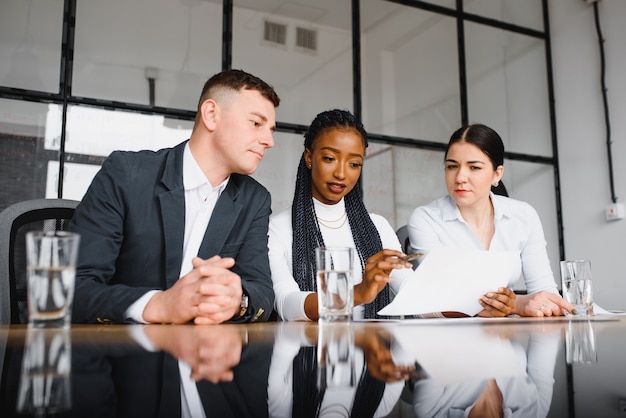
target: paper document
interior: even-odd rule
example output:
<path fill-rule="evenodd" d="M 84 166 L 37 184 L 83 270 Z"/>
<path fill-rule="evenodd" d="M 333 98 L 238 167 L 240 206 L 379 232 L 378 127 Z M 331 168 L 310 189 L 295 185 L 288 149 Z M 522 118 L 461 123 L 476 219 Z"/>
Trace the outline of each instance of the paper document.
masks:
<path fill-rule="evenodd" d="M 415 271 L 413 276 L 406 279 L 392 302 L 380 311 L 379 315 L 388 316 L 413 315 L 447 311 L 462 312 L 472 317 L 483 309 L 478 301 L 481 296 L 490 291 L 496 291 L 500 287 L 506 287 L 512 277 L 517 279 L 521 273 L 520 268 L 519 251 L 495 251 L 463 250 L 440 247 L 427 254 Z"/>

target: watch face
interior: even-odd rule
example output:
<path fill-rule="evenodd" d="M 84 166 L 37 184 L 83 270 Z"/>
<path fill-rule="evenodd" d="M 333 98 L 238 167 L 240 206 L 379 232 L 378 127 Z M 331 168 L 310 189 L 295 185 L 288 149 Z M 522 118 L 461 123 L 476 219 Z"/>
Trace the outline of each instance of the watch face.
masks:
<path fill-rule="evenodd" d="M 248 297 L 247 295 L 243 295 L 241 299 L 239 317 L 243 316 L 246 314 L 248 307 Z"/>

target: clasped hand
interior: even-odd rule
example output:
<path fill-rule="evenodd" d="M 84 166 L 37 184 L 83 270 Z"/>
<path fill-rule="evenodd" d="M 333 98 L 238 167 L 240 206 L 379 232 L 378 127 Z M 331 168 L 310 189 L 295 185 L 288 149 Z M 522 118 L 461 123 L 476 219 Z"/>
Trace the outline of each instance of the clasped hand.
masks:
<path fill-rule="evenodd" d="M 150 300 L 144 309 L 143 316 L 148 323 L 173 323 L 178 324 L 192 321 L 196 324 L 218 324 L 230 319 L 238 313 L 242 294 L 241 278 L 230 270 L 235 264 L 234 258 L 223 258 L 215 256 L 205 260 L 197 257 L 192 260 L 193 270 L 175 282 L 172 287 L 164 291 L 156 293 Z"/>
<path fill-rule="evenodd" d="M 174 327 L 157 325 L 149 325 L 144 327 L 144 331 L 156 348 L 167 352 L 177 359 L 186 363 L 191 369 L 191 378 L 196 381 L 207 380 L 213 383 L 232 381 L 234 377 L 233 370 L 240 362 L 243 344 L 242 325 L 227 325 L 217 327 L 193 326 Z"/>

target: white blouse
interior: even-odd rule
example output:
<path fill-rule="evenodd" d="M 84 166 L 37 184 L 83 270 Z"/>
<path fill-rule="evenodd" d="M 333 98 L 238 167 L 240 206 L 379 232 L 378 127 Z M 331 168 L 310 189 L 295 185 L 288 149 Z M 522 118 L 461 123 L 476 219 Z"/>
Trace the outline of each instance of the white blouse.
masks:
<path fill-rule="evenodd" d="M 558 294 L 547 252 L 543 230 L 537 211 L 527 203 L 491 193 L 491 197 L 494 209 L 494 219 L 495 231 L 489 247 L 489 251 L 518 251 L 520 255 L 519 263 L 528 293 L 545 291 Z M 426 254 L 436 247 L 462 248 L 485 250 L 478 238 L 463 218 L 454 200 L 448 195 L 423 206 L 416 208 L 411 215 L 408 222 L 409 239 L 416 252 Z M 513 286 L 520 277 L 510 277 L 508 286 Z M 519 272 L 520 268 L 514 269 Z"/>

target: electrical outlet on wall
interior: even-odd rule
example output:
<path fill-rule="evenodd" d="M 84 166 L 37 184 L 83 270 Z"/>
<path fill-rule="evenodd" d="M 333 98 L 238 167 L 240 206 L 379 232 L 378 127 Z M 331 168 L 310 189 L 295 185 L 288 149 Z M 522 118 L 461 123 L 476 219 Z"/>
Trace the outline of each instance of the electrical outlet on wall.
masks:
<path fill-rule="evenodd" d="M 625 215 L 625 209 L 623 204 L 619 203 L 614 203 L 606 208 L 605 213 L 606 221 L 612 221 L 624 219 Z"/>

